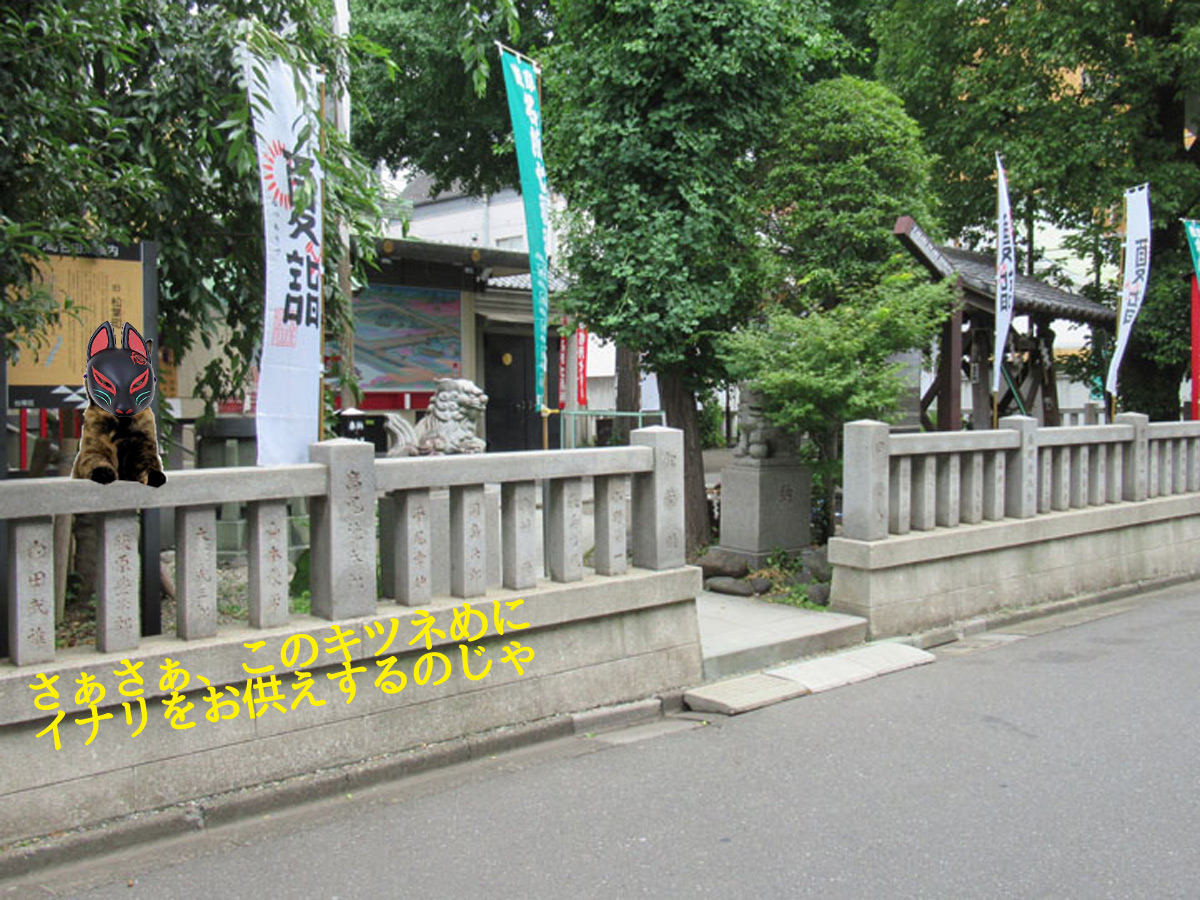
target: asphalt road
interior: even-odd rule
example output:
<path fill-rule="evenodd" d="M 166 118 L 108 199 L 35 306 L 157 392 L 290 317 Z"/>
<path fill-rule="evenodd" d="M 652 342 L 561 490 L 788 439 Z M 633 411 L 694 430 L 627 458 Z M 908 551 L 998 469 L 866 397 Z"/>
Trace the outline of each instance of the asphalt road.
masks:
<path fill-rule="evenodd" d="M 1187 585 L 1091 612 L 1092 622 L 1033 622 L 1022 637 L 977 639 L 943 650 L 937 663 L 709 724 L 679 719 L 605 736 L 571 739 L 65 869 L 41 873 L 0 889 L 0 897 L 170 898 L 623 898 L 634 897 L 825 898 L 1200 898 L 1200 585 Z"/>

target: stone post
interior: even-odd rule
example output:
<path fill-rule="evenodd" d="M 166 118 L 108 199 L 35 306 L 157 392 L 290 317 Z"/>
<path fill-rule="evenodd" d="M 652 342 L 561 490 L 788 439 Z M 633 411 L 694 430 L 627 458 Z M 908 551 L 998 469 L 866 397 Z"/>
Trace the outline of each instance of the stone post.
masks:
<path fill-rule="evenodd" d="M 654 467 L 652 471 L 637 473 L 633 476 L 632 489 L 633 560 L 635 566 L 655 570 L 677 568 L 686 563 L 684 508 L 683 436 L 681 431 L 661 426 L 652 426 L 631 431 L 630 444 L 651 447 L 654 451 Z"/>
<path fill-rule="evenodd" d="M 370 443 L 344 439 L 335 439 L 310 445 L 309 460 L 328 467 L 327 494 L 311 499 L 311 566 L 312 614 L 333 621 L 374 614 L 376 606 L 376 558 L 374 448 Z"/>
<path fill-rule="evenodd" d="M 8 525 L 8 538 L 5 550 L 8 563 L 8 653 L 13 664 L 19 666 L 53 662 L 55 633 L 54 612 L 53 520 L 48 516 L 35 519 L 9 520 Z"/>
<path fill-rule="evenodd" d="M 595 533 L 594 567 L 597 573 L 604 575 L 621 575 L 627 571 L 626 500 L 630 477 L 622 475 L 609 476 L 598 476 L 594 478 L 594 511 Z"/>
<path fill-rule="evenodd" d="M 217 624 L 217 577 L 216 508 L 211 506 L 177 507 L 175 515 L 175 526 L 177 546 L 176 603 L 176 635 L 186 640 L 215 636 Z"/>
<path fill-rule="evenodd" d="M 796 556 L 810 545 L 811 538 L 811 474 L 800 462 L 795 438 L 771 422 L 765 412 L 761 394 L 742 385 L 739 392 L 739 440 L 733 451 L 733 461 L 721 469 L 720 548 L 745 559 L 751 568 L 759 568 L 776 549 Z"/>
<path fill-rule="evenodd" d="M 502 582 L 504 587 L 515 590 L 522 590 L 535 587 L 537 582 L 537 571 L 536 482 L 507 482 L 501 485 L 501 530 Z"/>
<path fill-rule="evenodd" d="M 288 539 L 288 513 L 286 500 L 251 502 L 249 509 L 249 535 L 248 554 L 249 574 L 248 597 L 249 625 L 255 628 L 271 628 L 287 624 L 290 615 Z"/>
<path fill-rule="evenodd" d="M 964 454 L 961 460 L 961 499 L 960 521 L 964 524 L 978 524 L 983 520 L 984 500 L 984 455 L 981 451 Z"/>
<path fill-rule="evenodd" d="M 551 579 L 556 582 L 571 582 L 581 580 L 583 576 L 582 519 L 582 480 L 578 478 L 556 478 L 549 481 L 549 503 L 545 513 L 548 520 L 548 544 L 546 550 L 548 568 Z"/>
<path fill-rule="evenodd" d="M 384 570 L 384 588 L 400 605 L 417 606 L 430 602 L 433 595 L 433 556 L 435 552 L 433 537 L 433 512 L 430 489 L 424 488 L 391 493 L 380 502 L 388 507 L 391 525 L 386 534 L 385 557 L 392 561 Z"/>
<path fill-rule="evenodd" d="M 450 587 L 453 597 L 466 598 L 481 596 L 487 591 L 487 577 L 484 488 L 483 484 L 451 486 L 449 511 Z"/>
<path fill-rule="evenodd" d="M 1130 425 L 1134 431 L 1133 441 L 1124 446 L 1122 466 L 1122 490 L 1121 499 L 1128 501 L 1139 501 L 1147 499 L 1148 493 L 1149 459 L 1148 430 L 1149 419 L 1147 415 L 1138 413 L 1120 413 L 1114 419 L 1115 424 Z"/>
<path fill-rule="evenodd" d="M 96 647 L 99 652 L 120 652 L 137 648 L 140 636 L 140 563 L 138 551 L 139 523 L 137 512 L 102 513 L 99 517 L 98 538 L 100 546 L 100 555 L 96 578 L 96 587 L 98 603 L 97 616 Z"/>
<path fill-rule="evenodd" d="M 935 515 L 936 525 L 944 527 L 955 527 L 960 523 L 962 503 L 961 494 L 962 485 L 960 456 L 956 453 L 939 454 L 936 463 L 936 479 L 937 485 Z"/>
<path fill-rule="evenodd" d="M 911 503 L 912 499 L 912 457 L 907 455 L 889 459 L 888 504 L 888 520 L 887 533 L 899 535 L 907 534 L 911 531 L 912 515 Z"/>
<path fill-rule="evenodd" d="M 886 424 L 869 420 L 862 420 L 846 424 L 844 434 L 843 516 L 844 536 L 851 539 L 868 541 L 885 539 L 888 535 L 889 428 Z"/>
<path fill-rule="evenodd" d="M 998 451 L 984 454 L 983 476 L 982 515 L 985 520 L 994 521 L 1004 518 L 1006 497 L 1006 454 Z"/>
<path fill-rule="evenodd" d="M 999 427 L 1012 429 L 1019 433 L 1020 443 L 1018 448 L 1007 453 L 1005 467 L 1005 515 L 1014 518 L 1029 518 L 1036 515 L 1038 506 L 1038 484 L 1039 474 L 1037 441 L 1037 419 L 1026 416 L 1010 416 L 999 419 Z"/>

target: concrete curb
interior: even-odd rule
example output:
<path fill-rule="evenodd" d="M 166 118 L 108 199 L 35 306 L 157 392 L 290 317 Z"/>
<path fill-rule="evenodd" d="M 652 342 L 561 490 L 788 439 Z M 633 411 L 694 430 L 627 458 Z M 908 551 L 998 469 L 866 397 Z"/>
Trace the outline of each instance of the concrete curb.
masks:
<path fill-rule="evenodd" d="M 643 701 L 574 714 L 561 714 L 521 725 L 505 727 L 344 766 L 295 776 L 284 781 L 249 787 L 158 810 L 133 815 L 0 848 L 0 881 L 27 875 L 39 869 L 124 850 L 137 845 L 170 838 L 270 813 L 277 810 L 363 789 L 389 781 L 535 744 L 578 734 L 577 717 L 585 717 L 583 721 L 612 722 L 612 728 L 648 719 L 652 708 L 660 716 L 662 704 L 658 697 Z"/>
<path fill-rule="evenodd" d="M 1197 581 L 1194 575 L 1181 575 L 1157 580 L 1134 583 L 1109 590 L 1027 607 L 1005 609 L 910 635 L 881 639 L 880 643 L 889 642 L 907 644 L 920 649 L 929 649 L 989 631 L 995 631 L 1032 620 L 1112 602 Z"/>

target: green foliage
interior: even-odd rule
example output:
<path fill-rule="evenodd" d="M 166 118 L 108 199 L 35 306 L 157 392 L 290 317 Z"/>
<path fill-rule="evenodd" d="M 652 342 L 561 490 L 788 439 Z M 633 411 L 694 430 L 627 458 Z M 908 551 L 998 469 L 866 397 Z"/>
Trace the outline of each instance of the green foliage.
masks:
<path fill-rule="evenodd" d="M 761 294 L 762 280 L 755 248 L 756 211 L 748 195 L 754 154 L 766 144 L 805 64 L 826 47 L 821 17 L 813 5 L 767 0 L 731 4 L 718 0 L 681 0 L 669 3 L 646 0 L 565 0 L 556 6 L 555 41 L 548 55 L 545 71 L 549 170 L 572 211 L 567 221 L 564 264 L 574 277 L 564 303 L 596 333 L 642 353 L 651 370 L 680 372 L 693 389 L 711 383 L 721 375 L 713 351 L 715 338 L 745 319 Z"/>
<path fill-rule="evenodd" d="M 4 332 L 37 330 L 46 318 L 33 287 L 33 266 L 51 248 L 151 239 L 159 244 L 159 342 L 181 359 L 197 342 L 223 344 L 225 351 L 201 377 L 199 392 L 210 403 L 236 392 L 253 364 L 261 330 L 263 273 L 260 199 L 249 104 L 234 49 L 243 40 L 257 53 L 324 69 L 331 94 L 345 83 L 350 59 L 378 53 L 366 40 L 342 40 L 330 32 L 332 5 L 326 1 L 218 0 L 178 3 L 171 0 L 50 0 L 10 4 L 0 15 L 0 87 L 7 101 L 0 161 L 0 282 L 20 300 L 5 307 Z M 341 251 L 337 223 L 345 222 L 352 235 L 369 236 L 377 228 L 379 209 L 373 175 L 334 128 L 311 141 L 325 175 L 326 267 L 335 272 Z M 334 278 L 326 278 L 326 326 L 339 334 L 350 309 Z M 364 259 L 373 252 L 373 240 L 358 241 Z"/>
<path fill-rule="evenodd" d="M 732 376 L 763 393 L 766 413 L 774 423 L 804 438 L 800 451 L 814 467 L 814 487 L 823 521 L 816 523 L 818 534 L 832 535 L 834 493 L 841 480 L 840 436 L 845 423 L 865 418 L 887 421 L 895 418 L 903 392 L 910 386 L 902 364 L 888 361 L 895 353 L 928 347 L 950 308 L 954 297 L 948 284 L 930 284 L 924 274 L 903 270 L 883 280 L 875 289 L 865 291 L 855 300 L 827 308 L 815 303 L 797 313 L 778 305 L 768 309 L 763 320 L 725 338 L 720 351 Z"/>
<path fill-rule="evenodd" d="M 112 3 L 29 2 L 8 3 L 0 13 L 0 96 L 4 96 L 4 115 L 0 130 L 0 293 L 0 338 L 5 356 L 11 356 L 20 346 L 37 347 L 39 331 L 57 322 L 57 309 L 38 279 L 37 264 L 48 248 L 128 240 L 130 222 L 119 228 L 97 229 L 94 217 L 123 208 L 143 196 L 154 197 L 154 185 L 147 164 L 126 158 L 122 146 L 139 139 L 132 122 L 105 102 L 109 70 L 123 66 L 136 50 L 139 34 Z"/>
<path fill-rule="evenodd" d="M 458 181 L 471 195 L 517 186 L 518 178 L 503 80 L 498 75 L 498 55 L 493 41 L 500 40 L 525 53 L 545 44 L 551 21 L 546 4 L 524 0 L 496 0 L 492 3 L 447 4 L 441 0 L 351 0 L 351 20 L 354 31 L 389 49 L 399 66 L 398 76 L 390 79 L 384 60 L 357 67 L 353 74 L 354 92 L 364 103 L 370 123 L 355 130 L 355 145 L 370 160 L 382 160 L 394 168 L 413 167 L 432 176 L 439 191 Z"/>
<path fill-rule="evenodd" d="M 933 199 L 929 186 L 932 160 L 922 147 L 920 131 L 895 95 L 881 85 L 847 75 L 804 86 L 789 105 L 784 129 L 763 160 L 759 203 L 768 213 L 767 237 L 774 261 L 773 284 L 779 294 L 832 305 L 878 283 L 883 265 L 897 253 L 898 246 L 891 227 L 900 215 L 911 214 L 927 228 L 933 228 Z"/>
<path fill-rule="evenodd" d="M 700 441 L 703 449 L 713 449 L 726 447 L 725 430 L 725 412 L 719 399 L 714 392 L 706 392 L 701 398 L 701 407 L 699 413 Z"/>
<path fill-rule="evenodd" d="M 893 419 L 908 381 L 901 377 L 902 364 L 887 362 L 894 354 L 929 345 L 949 310 L 954 297 L 946 284 L 930 284 L 923 275 L 905 270 L 884 280 L 875 290 L 862 294 L 858 300 L 828 308 L 812 305 L 797 315 L 781 307 L 772 307 L 761 322 L 728 336 L 723 343 L 723 356 L 733 375 L 763 393 L 771 419 L 777 424 L 795 432 L 817 435 L 840 430 L 844 423 L 862 418 Z"/>
<path fill-rule="evenodd" d="M 1117 241 L 1099 241 L 1126 188 L 1148 181 L 1151 185 L 1153 222 L 1151 284 L 1121 371 L 1122 405 L 1177 419 L 1176 391 L 1187 365 L 1188 295 L 1184 281 L 1189 265 L 1179 218 L 1196 215 L 1200 194 L 1200 146 L 1183 146 L 1186 100 L 1200 90 L 1200 5 L 1157 0 L 1132 6 L 1119 0 L 1015 0 L 1009 1 L 899 0 L 876 21 L 881 77 L 905 99 L 907 109 L 925 129 L 928 145 L 940 158 L 936 171 L 948 229 L 989 241 L 995 225 L 994 151 L 1003 152 L 1016 218 L 1027 234 L 1036 215 L 1064 228 L 1083 228 L 1082 242 L 1093 262 L 1116 262 Z"/>

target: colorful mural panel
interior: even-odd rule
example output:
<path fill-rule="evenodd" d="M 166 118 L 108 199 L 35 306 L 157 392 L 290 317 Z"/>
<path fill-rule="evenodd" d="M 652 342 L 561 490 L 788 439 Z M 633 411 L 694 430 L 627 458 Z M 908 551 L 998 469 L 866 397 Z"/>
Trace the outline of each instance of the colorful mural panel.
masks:
<path fill-rule="evenodd" d="M 372 284 L 357 296 L 354 303 L 355 327 L 355 364 L 361 374 L 361 386 L 365 390 L 431 391 L 438 379 L 460 377 L 462 360 L 461 323 L 461 300 L 458 292 Z"/>

